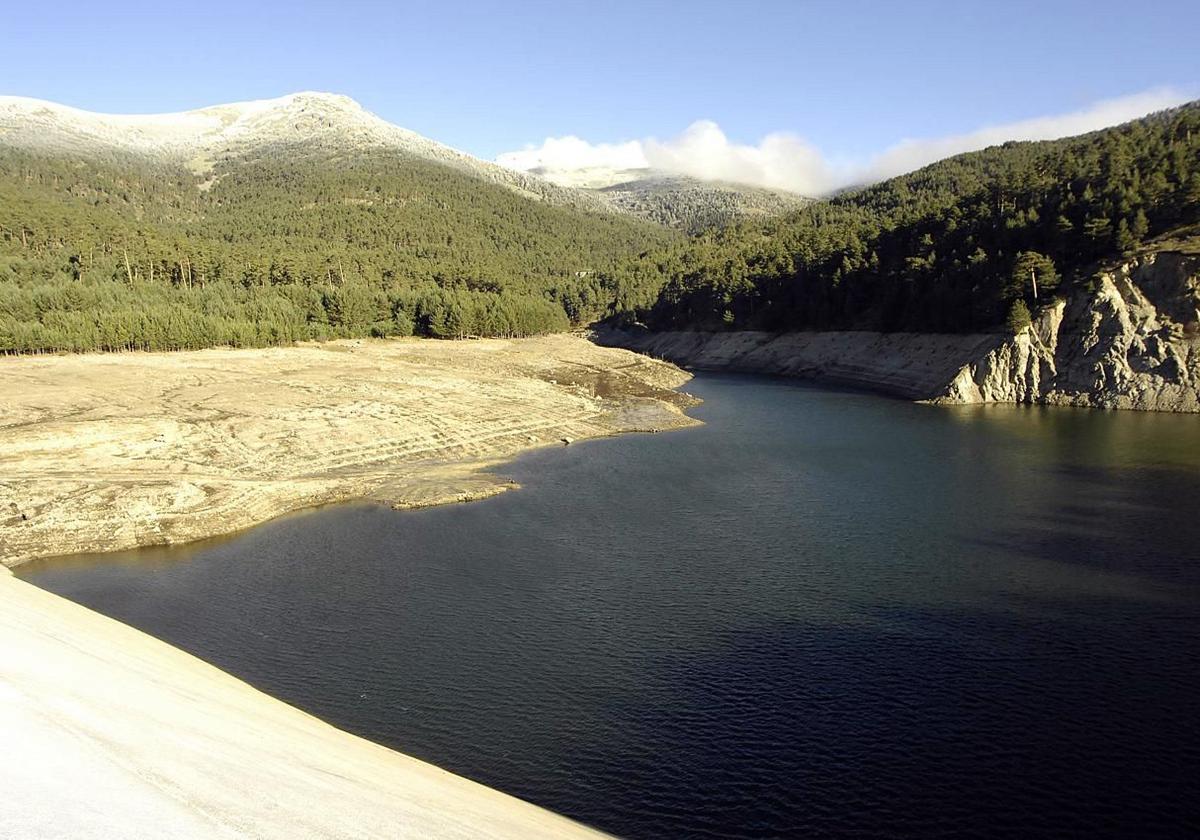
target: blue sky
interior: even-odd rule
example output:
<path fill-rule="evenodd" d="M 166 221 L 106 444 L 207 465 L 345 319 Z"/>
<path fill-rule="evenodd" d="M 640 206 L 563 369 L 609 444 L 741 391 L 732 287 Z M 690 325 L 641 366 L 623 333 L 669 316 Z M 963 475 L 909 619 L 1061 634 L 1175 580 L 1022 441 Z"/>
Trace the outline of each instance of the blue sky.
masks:
<path fill-rule="evenodd" d="M 486 158 L 567 134 L 595 143 L 678 135 L 698 119 L 714 120 L 730 143 L 756 144 L 770 132 L 787 132 L 806 141 L 832 161 L 867 158 L 906 138 L 933 138 L 1086 108 L 1096 102 L 1167 88 L 1175 98 L 1200 96 L 1200 65 L 1192 42 L 1200 27 L 1200 3 L 1168 0 L 1064 2 L 732 2 L 452 2 L 235 3 L 211 0 L 202 3 L 52 2 L 9 4 L 0 21 L 0 93 L 34 96 L 104 112 L 161 112 L 311 89 L 345 93 L 391 121 Z"/>

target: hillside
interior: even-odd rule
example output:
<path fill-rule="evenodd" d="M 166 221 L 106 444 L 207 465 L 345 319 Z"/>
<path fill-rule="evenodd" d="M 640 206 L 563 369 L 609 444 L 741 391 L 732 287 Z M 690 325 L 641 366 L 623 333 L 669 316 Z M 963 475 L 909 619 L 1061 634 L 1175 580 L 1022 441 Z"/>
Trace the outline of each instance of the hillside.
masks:
<path fill-rule="evenodd" d="M 649 254 L 623 268 L 626 276 L 643 280 L 627 314 L 657 329 L 759 329 L 771 331 L 837 329 L 927 332 L 968 332 L 1022 325 L 1057 294 L 1092 285 L 1097 265 L 1133 252 L 1148 239 L 1200 219 L 1200 102 L 1115 127 L 1058 141 L 1010 143 L 944 160 L 919 171 L 810 205 L 779 220 L 748 222 Z M 663 285 L 650 295 L 643 278 L 657 277 Z"/>
<path fill-rule="evenodd" d="M 780 221 L 740 226 L 642 256 L 624 268 L 635 291 L 599 339 L 694 367 L 787 375 L 871 389 L 911 398 L 953 403 L 1016 402 L 1200 412 L 1200 132 L 1200 104 L 1193 104 L 1091 134 L 1051 142 L 1011 143 L 936 163 L 917 172 L 807 206 Z"/>
<path fill-rule="evenodd" d="M 522 195 L 559 206 L 596 211 L 607 211 L 607 204 L 586 191 L 568 188 L 473 157 L 379 118 L 348 97 L 331 93 L 301 92 L 273 99 L 226 104 L 179 113 L 140 115 L 111 115 L 88 112 L 48 101 L 0 95 L 0 141 L 5 147 L 97 157 L 125 152 L 184 167 L 201 176 L 212 172 L 219 162 L 279 151 L 298 143 L 346 153 L 366 150 L 387 151 L 449 166 L 481 180 L 491 181 Z"/>
<path fill-rule="evenodd" d="M 600 343 L 618 345 L 693 368 L 789 376 L 885 393 L 905 398 L 951 404 L 1028 403 L 1200 413 L 1200 237 L 1193 229 L 1185 242 L 1174 236 L 1149 243 L 1135 255 L 1099 271 L 1088 285 L 1075 287 L 1039 310 L 1028 325 L 1013 331 L 943 333 L 857 330 L 786 331 L 599 329 L 594 336 Z"/>
<path fill-rule="evenodd" d="M 29 100 L 0 99 L 0 351 L 190 348 L 222 344 L 257 346 L 308 338 L 370 335 L 524 335 L 563 329 L 600 311 L 607 296 L 596 279 L 630 256 L 671 241 L 670 231 L 596 209 L 589 196 L 470 158 L 378 119 L 343 97 L 307 94 L 159 117 L 105 117 Z"/>
<path fill-rule="evenodd" d="M 726 227 L 737 222 L 781 216 L 812 201 L 796 194 L 739 184 L 703 181 L 680 175 L 645 173 L 635 178 L 599 188 L 598 192 L 619 210 L 663 225 L 682 229 L 692 234 Z"/>
<path fill-rule="evenodd" d="M 299 95 L 162 116 L 107 117 L 27 99 L 0 98 L 0 352 L 195 348 L 215 345 L 260 346 L 310 338 L 375 335 L 514 336 L 550 332 L 611 315 L 662 330 L 856 330 L 969 333 L 1020 329 L 1057 297 L 1093 286 L 1097 267 L 1133 253 L 1151 238 L 1200 220 L 1200 105 L 1190 105 L 1091 134 L 1055 141 L 1011 143 L 941 161 L 911 174 L 813 203 L 797 197 L 635 171 L 592 173 L 576 186 L 561 186 L 472 158 L 385 122 L 346 98 L 324 94 Z M 688 227 L 690 239 L 662 225 Z"/>
<path fill-rule="evenodd" d="M 783 215 L 809 203 L 811 199 L 794 193 L 743 184 L 708 180 L 646 167 L 619 168 L 611 166 L 598 165 L 567 168 L 555 166 L 536 166 L 528 172 L 564 188 L 591 193 L 601 198 L 614 210 L 693 233 L 726 227 L 738 221 Z"/>

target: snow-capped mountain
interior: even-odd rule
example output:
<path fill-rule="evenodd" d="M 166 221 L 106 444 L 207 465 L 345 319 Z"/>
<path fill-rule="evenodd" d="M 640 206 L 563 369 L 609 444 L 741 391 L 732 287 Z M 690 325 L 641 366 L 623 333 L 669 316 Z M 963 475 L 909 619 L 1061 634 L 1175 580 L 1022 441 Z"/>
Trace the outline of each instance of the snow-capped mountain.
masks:
<path fill-rule="evenodd" d="M 278 98 L 219 105 L 178 113 L 139 115 L 100 114 L 42 100 L 12 96 L 0 96 L 0 144 L 44 152 L 84 155 L 120 152 L 183 165 L 201 175 L 219 160 L 250 155 L 268 148 L 293 145 L 314 145 L 338 150 L 377 149 L 440 163 L 534 198 L 561 205 L 599 211 L 612 209 L 607 201 L 588 192 L 568 188 L 473 157 L 380 118 L 345 95 L 303 91 Z"/>
<path fill-rule="evenodd" d="M 291 147 L 316 148 L 330 152 L 373 150 L 435 162 L 550 204 L 598 212 L 616 212 L 690 230 L 723 225 L 742 218 L 783 213 L 801 205 L 806 199 L 791 194 L 741 185 L 710 182 L 643 169 L 566 172 L 524 172 L 477 158 L 379 118 L 345 95 L 303 91 L 277 98 L 227 104 L 168 114 L 122 115 L 95 113 L 47 101 L 15 96 L 0 96 L 0 144 L 42 153 L 83 156 L 125 154 L 181 166 L 202 177 L 220 163 L 230 165 L 265 151 Z"/>

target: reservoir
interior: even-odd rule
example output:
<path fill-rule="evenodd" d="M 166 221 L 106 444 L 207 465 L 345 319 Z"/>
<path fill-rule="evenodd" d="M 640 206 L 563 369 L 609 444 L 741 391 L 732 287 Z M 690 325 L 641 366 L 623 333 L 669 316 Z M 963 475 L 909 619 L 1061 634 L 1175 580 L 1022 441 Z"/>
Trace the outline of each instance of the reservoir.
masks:
<path fill-rule="evenodd" d="M 499 470 L 523 488 L 479 503 L 403 512 L 366 504 L 335 506 L 280 519 L 224 541 L 35 563 L 17 570 L 23 578 L 172 643 L 342 728 L 621 836 L 639 838 L 1186 836 L 1200 830 L 1200 638 L 1200 416 L 1021 407 L 935 407 L 760 378 L 701 374 L 686 388 L 706 401 L 691 411 L 705 426 L 659 435 L 624 436 L 534 452 Z"/>

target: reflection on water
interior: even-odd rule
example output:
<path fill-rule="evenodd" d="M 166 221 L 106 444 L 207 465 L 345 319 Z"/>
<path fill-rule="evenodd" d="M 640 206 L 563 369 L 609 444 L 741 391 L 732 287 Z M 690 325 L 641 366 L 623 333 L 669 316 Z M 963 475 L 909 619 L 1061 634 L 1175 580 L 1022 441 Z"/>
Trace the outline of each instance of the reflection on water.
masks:
<path fill-rule="evenodd" d="M 1035 406 L 978 405 L 947 407 L 943 409 L 952 420 L 1032 443 L 1039 449 L 1046 449 L 1060 461 L 1103 468 L 1141 467 L 1200 468 L 1200 442 L 1196 415 L 1122 411 L 1111 411 Z"/>
<path fill-rule="evenodd" d="M 627 437 L 532 453 L 505 471 L 527 488 L 480 503 L 404 513 L 367 505 L 334 507 L 277 521 L 229 540 L 172 550 L 42 563 L 23 572 L 35 582 L 161 636 L 332 722 L 627 837 L 932 836 L 1183 836 L 1200 818 L 1192 771 L 1200 755 L 1200 666 L 1200 417 L 1029 408 L 937 408 L 751 378 L 701 376 L 688 387 L 707 400 L 696 412 L 708 425 L 665 435 Z"/>

